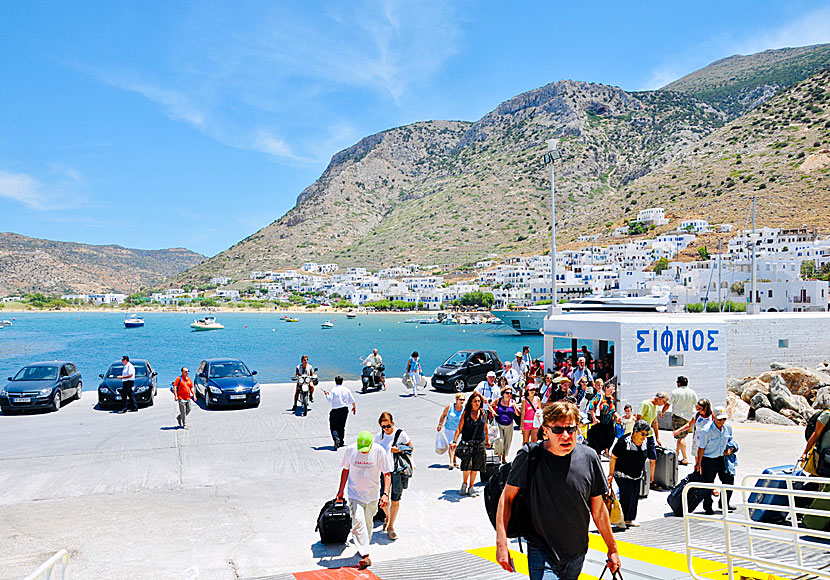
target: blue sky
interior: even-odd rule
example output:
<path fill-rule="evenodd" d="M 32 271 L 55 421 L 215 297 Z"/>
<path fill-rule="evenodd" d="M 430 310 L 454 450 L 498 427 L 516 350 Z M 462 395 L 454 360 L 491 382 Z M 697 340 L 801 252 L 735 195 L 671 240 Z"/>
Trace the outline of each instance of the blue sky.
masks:
<path fill-rule="evenodd" d="M 297 195 L 321 174 L 332 155 L 363 137 L 388 128 L 428 119 L 476 120 L 508 98 L 556 80 L 571 79 L 615 85 L 631 91 L 657 88 L 719 58 L 773 48 L 830 42 L 830 2 L 513 2 L 384 1 L 309 2 L 5 2 L 0 5 L 0 229 L 35 237 L 142 248 L 185 247 L 212 256 L 278 218 L 294 205 Z"/>

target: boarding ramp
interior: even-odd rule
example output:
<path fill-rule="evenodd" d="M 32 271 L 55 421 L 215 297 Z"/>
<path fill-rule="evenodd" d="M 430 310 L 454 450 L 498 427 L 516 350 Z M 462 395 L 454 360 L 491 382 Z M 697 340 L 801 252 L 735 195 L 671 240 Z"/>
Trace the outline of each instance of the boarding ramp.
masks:
<path fill-rule="evenodd" d="M 45 562 L 34 572 L 25 578 L 25 580 L 69 580 L 69 556 L 67 550 L 60 550 Z"/>
<path fill-rule="evenodd" d="M 800 522 L 803 516 L 830 517 L 830 512 L 809 507 L 814 499 L 827 499 L 828 492 L 804 490 L 803 486 L 807 484 L 820 490 L 830 483 L 830 478 L 823 478 L 785 475 L 760 474 L 745 476 L 740 485 L 689 483 L 683 491 L 685 550 L 689 573 L 696 580 L 712 580 L 711 570 L 703 570 L 697 565 L 702 559 L 725 563 L 724 577 L 730 579 L 759 579 L 788 578 L 802 580 L 830 580 L 830 531 L 808 529 Z M 720 514 L 688 513 L 688 494 L 693 489 L 715 490 L 725 499 L 727 491 L 742 499 L 739 509 L 732 513 L 724 510 Z M 774 523 L 754 521 L 751 516 L 759 510 L 781 513 L 784 519 Z M 761 493 L 767 501 L 750 503 L 750 496 Z M 758 482 L 766 483 L 766 487 L 757 487 Z"/>

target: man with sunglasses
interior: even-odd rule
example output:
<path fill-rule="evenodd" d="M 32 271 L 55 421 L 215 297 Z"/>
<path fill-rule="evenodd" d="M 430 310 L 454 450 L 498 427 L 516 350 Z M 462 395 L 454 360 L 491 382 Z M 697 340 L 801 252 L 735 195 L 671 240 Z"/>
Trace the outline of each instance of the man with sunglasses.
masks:
<path fill-rule="evenodd" d="M 560 401 L 548 405 L 544 413 L 543 428 L 546 439 L 542 444 L 524 446 L 517 455 L 500 500 L 496 519 L 497 539 L 497 561 L 505 570 L 514 571 L 508 548 L 506 529 L 510 519 L 513 502 L 520 489 L 525 489 L 524 501 L 529 521 L 525 522 L 525 536 L 528 546 L 528 567 L 530 580 L 578 580 L 588 548 L 589 517 L 593 519 L 608 549 L 607 565 L 613 574 L 620 566 L 620 560 L 603 497 L 608 489 L 598 455 L 587 446 L 577 444 L 579 408 L 571 402 Z M 533 468 L 529 470 L 529 461 L 535 462 Z"/>

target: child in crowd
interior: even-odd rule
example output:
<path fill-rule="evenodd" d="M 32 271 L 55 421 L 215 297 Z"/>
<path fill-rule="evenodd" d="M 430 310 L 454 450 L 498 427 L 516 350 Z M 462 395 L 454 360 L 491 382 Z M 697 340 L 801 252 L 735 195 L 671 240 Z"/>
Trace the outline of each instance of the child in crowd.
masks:
<path fill-rule="evenodd" d="M 624 435 L 628 435 L 632 433 L 634 424 L 636 419 L 633 415 L 633 410 L 631 404 L 626 404 L 624 407 L 624 415 L 622 419 L 622 423 L 624 430 Z"/>

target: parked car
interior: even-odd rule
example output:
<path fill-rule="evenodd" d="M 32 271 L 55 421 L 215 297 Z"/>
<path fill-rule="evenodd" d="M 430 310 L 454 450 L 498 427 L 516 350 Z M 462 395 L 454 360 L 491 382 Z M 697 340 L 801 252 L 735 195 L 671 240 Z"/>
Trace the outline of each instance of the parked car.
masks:
<path fill-rule="evenodd" d="M 462 392 L 475 387 L 480 382 L 485 379 L 488 372 L 493 370 L 499 377 L 503 372 L 503 365 L 495 351 L 487 350 L 461 350 L 451 356 L 435 370 L 432 376 L 431 383 L 434 389 Z"/>
<path fill-rule="evenodd" d="M 254 378 L 258 371 L 250 371 L 242 360 L 229 358 L 215 358 L 201 361 L 197 369 L 194 385 L 197 397 L 202 397 L 206 408 L 225 406 L 247 405 L 258 407 L 260 402 L 260 385 Z"/>
<path fill-rule="evenodd" d="M 133 388 L 133 392 L 138 406 L 152 406 L 157 392 L 157 373 L 153 368 L 149 361 L 142 359 L 134 359 L 130 361 L 135 368 L 135 374 Z M 105 374 L 98 375 L 102 380 L 98 388 L 98 403 L 101 408 L 120 406 L 124 404 L 121 391 L 122 387 L 122 381 L 119 377 L 123 372 L 123 363 L 119 361 L 112 364 Z"/>
<path fill-rule="evenodd" d="M 13 377 L 8 377 L 8 382 L 0 391 L 0 408 L 4 414 L 13 414 L 17 412 L 33 409 L 50 409 L 58 412 L 63 402 L 72 398 L 80 399 L 82 395 L 82 377 L 76 366 L 68 361 L 53 361 L 51 362 L 38 362 L 25 366 Z"/>

